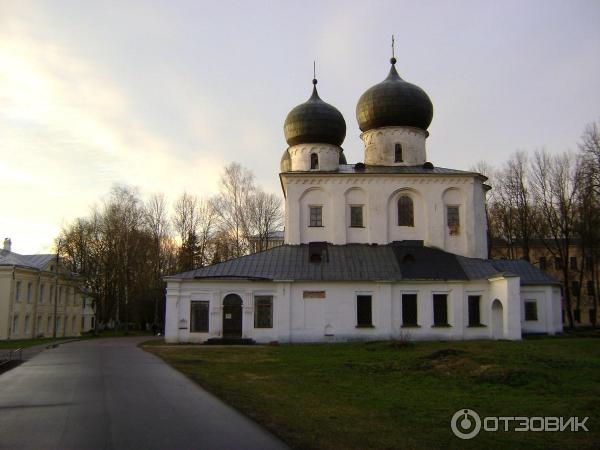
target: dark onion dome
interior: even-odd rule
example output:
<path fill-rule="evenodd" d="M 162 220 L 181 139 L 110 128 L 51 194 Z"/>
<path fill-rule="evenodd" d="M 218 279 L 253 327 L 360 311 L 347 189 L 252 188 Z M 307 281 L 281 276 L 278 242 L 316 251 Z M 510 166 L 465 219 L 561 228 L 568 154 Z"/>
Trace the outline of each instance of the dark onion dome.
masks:
<path fill-rule="evenodd" d="M 356 110 L 356 114 L 360 129 L 364 132 L 376 128 L 394 126 L 409 126 L 426 130 L 432 121 L 433 113 L 433 105 L 427 94 L 419 87 L 402 79 L 395 68 L 396 58 L 390 60 L 392 66 L 386 79 L 380 83 L 373 86 L 363 93 L 358 102 Z"/>
<path fill-rule="evenodd" d="M 286 140 L 289 146 L 308 143 L 321 143 L 339 146 L 343 143 L 346 132 L 346 123 L 340 111 L 331 105 L 323 101 L 319 96 L 316 87 L 317 80 L 313 78 L 313 91 L 311 96 L 306 102 L 299 105 L 292 109 L 287 116 L 284 125 L 284 132 Z"/>

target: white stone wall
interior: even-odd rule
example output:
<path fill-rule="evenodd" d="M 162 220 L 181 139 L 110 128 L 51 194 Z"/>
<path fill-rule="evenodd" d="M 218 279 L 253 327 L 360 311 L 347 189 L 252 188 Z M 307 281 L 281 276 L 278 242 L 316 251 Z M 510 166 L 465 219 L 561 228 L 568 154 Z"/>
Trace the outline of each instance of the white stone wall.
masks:
<path fill-rule="evenodd" d="M 426 131 L 417 128 L 409 127 L 383 127 L 370 130 L 361 134 L 360 136 L 365 146 L 365 164 L 371 165 L 394 166 L 407 166 L 422 165 L 426 161 L 426 148 L 425 141 L 428 135 Z M 395 162 L 395 145 L 399 143 L 402 147 L 402 162 Z"/>
<path fill-rule="evenodd" d="M 553 286 L 525 286 L 521 288 L 521 327 L 523 333 L 545 333 L 554 334 L 562 332 L 562 318 L 560 288 Z M 526 320 L 525 315 L 525 301 L 535 301 L 537 305 L 537 320 L 531 321 Z"/>
<path fill-rule="evenodd" d="M 288 148 L 291 160 L 291 171 L 308 171 L 312 170 L 319 171 L 333 171 L 339 169 L 339 158 L 341 151 L 341 147 L 329 144 L 299 144 Z M 311 169 L 311 154 L 317 154 L 319 164 L 318 169 Z"/>
<path fill-rule="evenodd" d="M 402 240 L 423 240 L 425 245 L 439 248 L 460 255 L 483 258 L 487 258 L 487 224 L 485 218 L 484 191 L 481 179 L 475 176 L 351 174 L 302 174 L 284 173 L 282 177 L 285 193 L 285 244 L 299 244 L 314 241 L 326 241 L 339 245 L 349 243 L 375 243 L 382 244 Z M 408 195 L 413 199 L 415 227 L 397 226 L 397 203 L 400 195 Z M 446 209 L 448 205 L 458 206 L 460 213 L 460 228 L 458 234 L 452 236 L 447 226 Z M 363 204 L 364 229 L 350 229 L 350 205 Z M 323 228 L 309 227 L 309 209 L 311 205 L 323 205 Z"/>
<path fill-rule="evenodd" d="M 451 340 L 500 338 L 505 339 L 520 339 L 522 327 L 524 332 L 535 330 L 530 325 L 522 325 L 522 298 L 545 298 L 538 306 L 538 316 L 543 319 L 535 327 L 536 332 L 556 333 L 562 330 L 560 319 L 560 299 L 558 290 L 548 286 L 519 288 L 519 277 L 499 277 L 489 281 L 392 283 L 388 282 L 296 282 L 284 281 L 274 282 L 169 280 L 167 290 L 166 323 L 166 342 L 202 342 L 211 337 L 222 337 L 222 301 L 230 292 L 239 295 L 243 302 L 243 337 L 253 339 L 260 343 L 278 342 L 331 342 L 340 341 L 407 338 L 414 340 L 446 339 Z M 254 329 L 254 299 L 255 295 L 273 295 L 273 329 Z M 190 303 L 194 300 L 210 301 L 209 333 L 190 333 Z M 356 297 L 360 294 L 372 295 L 372 328 L 357 328 Z M 402 293 L 417 293 L 418 327 L 403 327 Z M 433 294 L 448 294 L 448 327 L 433 327 Z M 468 327 L 468 295 L 480 295 L 481 327 Z M 502 305 L 502 329 L 500 335 L 494 337 L 492 305 L 497 298 Z M 305 298 L 304 291 L 325 291 L 325 298 Z"/>

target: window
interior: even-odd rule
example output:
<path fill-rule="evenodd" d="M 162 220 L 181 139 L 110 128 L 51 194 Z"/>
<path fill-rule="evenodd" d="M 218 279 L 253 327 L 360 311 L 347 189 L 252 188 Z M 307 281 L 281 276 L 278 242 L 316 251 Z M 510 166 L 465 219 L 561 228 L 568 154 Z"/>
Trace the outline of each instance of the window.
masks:
<path fill-rule="evenodd" d="M 581 318 L 580 309 L 576 309 L 573 311 L 574 315 L 574 320 L 579 323 L 581 322 Z"/>
<path fill-rule="evenodd" d="M 41 315 L 38 315 L 37 320 L 37 333 L 38 335 L 43 333 L 43 319 Z"/>
<path fill-rule="evenodd" d="M 71 330 L 72 334 L 75 334 L 76 324 L 76 316 L 73 316 L 72 319 L 72 325 Z"/>
<path fill-rule="evenodd" d="M 39 299 L 39 303 L 42 304 L 44 303 L 45 285 L 43 284 L 40 285 Z"/>
<path fill-rule="evenodd" d="M 562 268 L 562 258 L 558 257 L 555 257 L 554 260 L 554 266 L 556 270 L 561 270 Z"/>
<path fill-rule="evenodd" d="M 311 206 L 309 207 L 310 215 L 310 221 L 309 226 L 312 227 L 321 227 L 323 226 L 322 221 L 322 206 Z"/>
<path fill-rule="evenodd" d="M 52 321 L 51 317 L 48 317 L 47 320 L 47 333 L 51 333 L 52 329 Z"/>
<path fill-rule="evenodd" d="M 580 295 L 580 285 L 579 281 L 572 281 L 572 288 L 573 294 L 577 297 L 581 296 Z"/>
<path fill-rule="evenodd" d="M 62 305 L 63 299 L 63 287 L 61 286 L 59 287 L 58 296 L 58 305 Z M 60 326 L 59 327 L 60 329 Z"/>
<path fill-rule="evenodd" d="M 589 256 L 587 256 L 585 261 L 586 267 L 589 270 L 593 269 L 593 257 Z"/>
<path fill-rule="evenodd" d="M 588 310 L 589 316 L 589 321 L 591 324 L 595 324 L 596 322 L 596 309 L 594 308 L 592 308 Z"/>
<path fill-rule="evenodd" d="M 395 146 L 395 153 L 394 162 L 398 163 L 403 162 L 403 158 L 402 147 L 400 143 L 396 143 Z"/>
<path fill-rule="evenodd" d="M 372 299 L 371 295 L 357 295 L 357 327 L 372 327 Z"/>
<path fill-rule="evenodd" d="M 537 302 L 533 300 L 526 300 L 524 304 L 525 304 L 525 320 L 528 321 L 537 321 L 538 319 L 537 308 Z"/>
<path fill-rule="evenodd" d="M 191 315 L 190 332 L 209 332 L 209 301 L 191 301 Z"/>
<path fill-rule="evenodd" d="M 417 326 L 417 294 L 402 294 L 402 308 L 403 326 Z"/>
<path fill-rule="evenodd" d="M 54 298 L 54 286 L 52 285 L 50 286 L 49 299 L 49 303 L 52 304 L 53 304 L 55 299 Z"/>
<path fill-rule="evenodd" d="M 577 258 L 575 257 L 570 257 L 570 269 L 573 270 L 577 270 Z"/>
<path fill-rule="evenodd" d="M 405 226 L 414 227 L 414 215 L 413 200 L 408 196 L 404 195 L 399 198 L 398 203 L 398 226 Z"/>
<path fill-rule="evenodd" d="M 472 327 L 481 325 L 480 308 L 480 302 L 481 296 L 468 296 L 468 326 Z"/>
<path fill-rule="evenodd" d="M 361 206 L 350 206 L 350 226 L 352 227 L 356 227 L 360 228 L 363 227 L 363 207 Z"/>
<path fill-rule="evenodd" d="M 13 335 L 18 335 L 19 320 L 19 316 L 18 315 L 14 315 L 13 317 L 12 332 Z"/>
<path fill-rule="evenodd" d="M 539 266 L 541 270 L 546 270 L 547 266 L 547 261 L 545 256 L 543 256 L 539 258 Z"/>
<path fill-rule="evenodd" d="M 273 296 L 255 296 L 255 303 L 254 328 L 273 328 Z"/>
<path fill-rule="evenodd" d="M 319 165 L 318 156 L 316 153 L 311 153 L 310 158 L 310 168 L 314 170 L 319 169 Z"/>
<path fill-rule="evenodd" d="M 17 302 L 21 301 L 20 300 L 21 292 L 21 281 L 17 281 L 16 283 L 15 300 Z"/>
<path fill-rule="evenodd" d="M 434 326 L 448 326 L 448 317 L 447 298 L 447 294 L 434 294 L 433 297 L 434 322 Z"/>
<path fill-rule="evenodd" d="M 595 291 L 594 284 L 592 280 L 588 280 L 587 283 L 587 289 L 588 295 L 594 295 Z"/>
<path fill-rule="evenodd" d="M 32 301 L 32 284 L 30 281 L 27 286 L 27 303 L 31 303 Z"/>
<path fill-rule="evenodd" d="M 447 224 L 449 231 L 449 235 L 458 235 L 460 230 L 460 226 L 459 207 L 457 206 L 447 206 Z"/>
<path fill-rule="evenodd" d="M 30 316 L 28 315 L 25 316 L 24 327 L 24 334 L 26 335 L 30 333 Z"/>

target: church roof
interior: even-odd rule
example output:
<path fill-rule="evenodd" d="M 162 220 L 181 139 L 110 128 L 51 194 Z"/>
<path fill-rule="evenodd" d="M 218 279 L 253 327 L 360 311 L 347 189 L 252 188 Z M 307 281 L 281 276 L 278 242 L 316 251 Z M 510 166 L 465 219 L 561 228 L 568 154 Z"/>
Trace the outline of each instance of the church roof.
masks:
<path fill-rule="evenodd" d="M 288 172 L 285 174 L 315 174 L 321 176 L 324 174 L 395 174 L 418 175 L 440 175 L 463 176 L 477 176 L 481 177 L 482 175 L 476 172 L 438 167 L 427 168 L 422 165 L 406 166 L 390 166 L 368 165 L 359 165 L 358 169 L 356 164 L 340 164 L 338 170 L 332 171 L 320 171 L 318 174 L 313 171 L 298 171 Z"/>
<path fill-rule="evenodd" d="M 267 250 L 198 269 L 166 277 L 168 279 L 197 280 L 222 280 L 229 279 L 252 280 L 337 281 L 449 281 L 483 280 L 496 276 L 519 276 L 522 285 L 558 284 L 558 282 L 527 262 L 520 260 L 488 260 L 464 257 L 433 248 L 424 246 L 421 241 L 404 241 L 383 245 L 359 244 L 334 245 L 322 243 L 321 262 L 311 262 L 311 248 L 310 244 L 292 245 L 284 245 Z"/>

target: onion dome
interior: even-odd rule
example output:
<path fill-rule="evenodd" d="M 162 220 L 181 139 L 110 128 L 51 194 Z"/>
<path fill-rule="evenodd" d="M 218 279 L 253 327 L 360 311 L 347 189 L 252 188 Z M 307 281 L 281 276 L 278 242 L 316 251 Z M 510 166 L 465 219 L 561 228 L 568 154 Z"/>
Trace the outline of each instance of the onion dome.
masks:
<path fill-rule="evenodd" d="M 287 116 L 284 125 L 284 132 L 286 140 L 289 146 L 308 143 L 322 143 L 340 146 L 344 140 L 346 132 L 346 123 L 340 111 L 331 105 L 323 101 L 319 96 L 316 88 L 317 80 L 313 78 L 313 91 L 311 96 L 306 102 L 299 105 L 292 109 Z"/>
<path fill-rule="evenodd" d="M 396 58 L 390 60 L 392 66 L 386 79 L 380 83 L 373 86 L 363 93 L 358 102 L 356 109 L 356 114 L 360 129 L 365 132 L 375 128 L 397 126 L 409 126 L 426 130 L 432 121 L 433 113 L 433 105 L 427 94 L 419 87 L 402 79 L 395 68 Z"/>

